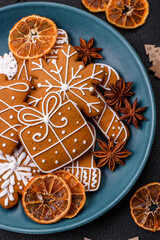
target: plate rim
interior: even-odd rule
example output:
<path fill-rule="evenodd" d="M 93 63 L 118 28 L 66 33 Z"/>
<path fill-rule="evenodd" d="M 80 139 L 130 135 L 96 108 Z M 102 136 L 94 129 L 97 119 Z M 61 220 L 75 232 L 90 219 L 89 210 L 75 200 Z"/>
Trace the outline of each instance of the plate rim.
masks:
<path fill-rule="evenodd" d="M 95 213 L 91 216 L 84 220 L 82 220 L 78 223 L 72 224 L 71 226 L 69 225 L 65 227 L 56 227 L 58 228 L 53 230 L 51 229 L 47 229 L 29 230 L 18 227 L 14 227 L 8 226 L 5 225 L 0 223 L 0 228 L 6 230 L 19 233 L 32 234 L 45 234 L 62 232 L 74 229 L 75 228 L 82 226 L 96 219 L 101 216 L 107 212 L 121 201 L 123 197 L 125 197 L 134 185 L 140 176 L 146 164 L 149 157 L 149 155 L 151 151 L 154 139 L 156 127 L 156 106 L 155 99 L 151 83 L 149 77 L 145 68 L 140 58 L 134 49 L 131 45 L 118 31 L 105 21 L 90 13 L 81 9 L 64 4 L 52 2 L 45 2 L 41 1 L 43 2 L 35 2 L 19 3 L 13 4 L 6 6 L 0 8 L 0 13 L 9 10 L 15 9 L 20 7 L 39 6 L 48 6 L 46 7 L 52 6 L 69 9 L 77 12 L 77 14 L 81 14 L 90 18 L 96 21 L 100 24 L 103 25 L 109 29 L 116 37 L 120 39 L 127 48 L 132 54 L 139 66 L 144 76 L 146 83 L 148 87 L 149 94 L 151 97 L 151 110 L 153 114 L 152 117 L 152 121 L 150 135 L 148 144 L 145 155 L 134 178 L 116 199 L 113 200 L 111 204 L 102 209 L 97 213 Z"/>

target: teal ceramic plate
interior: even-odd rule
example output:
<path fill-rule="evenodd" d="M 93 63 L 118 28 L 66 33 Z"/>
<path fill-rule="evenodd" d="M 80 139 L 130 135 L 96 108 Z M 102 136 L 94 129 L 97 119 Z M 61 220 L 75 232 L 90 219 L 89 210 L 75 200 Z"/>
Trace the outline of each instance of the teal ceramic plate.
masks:
<path fill-rule="evenodd" d="M 127 193 L 136 181 L 143 169 L 149 156 L 154 136 L 156 121 L 155 103 L 151 85 L 146 72 L 139 58 L 133 49 L 125 39 L 115 30 L 105 22 L 86 12 L 67 6 L 54 3 L 44 3 L 40 2 L 34 3 L 18 4 L 0 9 L 0 55 L 8 51 L 7 41 L 9 31 L 18 20 L 23 17 L 32 14 L 36 14 L 51 18 L 56 23 L 59 28 L 63 28 L 68 32 L 70 39 L 70 43 L 73 45 L 79 45 L 79 37 L 89 40 L 92 36 L 96 38 L 97 45 L 103 48 L 102 54 L 104 58 L 101 62 L 105 63 L 114 67 L 125 80 L 131 81 L 135 82 L 134 89 L 138 98 L 143 106 L 148 106 L 148 109 L 145 113 L 145 117 L 149 119 L 148 121 L 143 123 L 141 128 L 137 131 L 135 128 L 131 128 L 131 136 L 127 146 L 128 149 L 133 152 L 133 155 L 127 159 L 125 167 L 118 167 L 112 174 L 105 166 L 102 170 L 102 182 L 99 191 L 87 194 L 87 199 L 84 209 L 73 219 L 65 219 L 55 224 L 49 225 L 44 225 L 38 224 L 29 219 L 25 214 L 20 201 L 17 207 L 7 210 L 0 208 L 0 227 L 7 230 L 24 233 L 33 233 L 42 234 L 60 232 L 75 228 L 91 221 L 100 216 L 116 205 Z M 99 137 L 103 138 L 101 134 L 98 132 Z"/>

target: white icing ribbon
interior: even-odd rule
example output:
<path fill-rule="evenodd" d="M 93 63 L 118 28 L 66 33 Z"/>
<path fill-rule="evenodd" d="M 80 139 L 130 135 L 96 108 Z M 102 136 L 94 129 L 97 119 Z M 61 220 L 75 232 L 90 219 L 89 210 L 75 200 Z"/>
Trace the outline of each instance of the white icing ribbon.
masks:
<path fill-rule="evenodd" d="M 41 124 L 45 124 L 45 128 L 46 127 L 44 136 L 39 132 L 34 134 L 33 137 L 32 137 L 35 142 L 40 142 L 47 138 L 49 131 L 49 127 L 53 131 L 52 127 L 57 128 L 62 128 L 66 126 L 68 122 L 68 120 L 66 117 L 62 117 L 61 121 L 64 122 L 62 125 L 58 125 L 54 124 L 51 120 L 52 117 L 58 110 L 61 106 L 62 105 L 62 101 L 60 96 L 58 94 L 50 92 L 44 98 L 42 102 L 42 111 L 40 111 L 31 107 L 27 107 L 27 108 L 21 110 L 18 115 L 18 118 L 21 123 L 28 126 L 35 126 Z M 54 104 L 50 102 L 54 99 Z M 51 105 L 51 110 L 49 110 L 50 108 Z M 22 117 L 21 115 L 22 113 Z"/>
<path fill-rule="evenodd" d="M 19 92 L 27 92 L 29 89 L 29 85 L 25 83 L 19 82 L 20 83 L 17 82 L 15 83 L 13 83 L 9 85 L 4 86 L 0 86 L 0 90 L 7 89 Z M 24 89 L 22 89 L 22 86 L 24 86 Z"/>

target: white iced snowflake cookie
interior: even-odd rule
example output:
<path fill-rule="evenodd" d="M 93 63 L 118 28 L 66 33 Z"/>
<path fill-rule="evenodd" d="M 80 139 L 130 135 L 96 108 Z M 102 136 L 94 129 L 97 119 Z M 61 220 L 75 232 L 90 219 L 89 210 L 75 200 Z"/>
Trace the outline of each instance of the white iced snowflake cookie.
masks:
<path fill-rule="evenodd" d="M 17 62 L 15 58 L 11 52 L 8 53 L 10 54 L 5 53 L 3 57 L 1 55 L 0 58 L 0 74 L 5 74 L 8 78 L 8 80 L 14 79 L 12 78 L 16 75 L 17 71 Z"/>
<path fill-rule="evenodd" d="M 31 99 L 27 100 L 32 102 L 35 98 L 43 97 L 49 92 L 54 92 L 59 94 L 63 102 L 70 100 L 74 102 L 77 106 L 86 116 L 90 117 L 99 115 L 102 111 L 101 100 L 96 98 L 95 91 L 95 85 L 100 84 L 104 76 L 104 72 L 101 66 L 94 64 L 90 64 L 86 68 L 82 62 L 77 61 L 78 57 L 78 54 L 75 48 L 70 45 L 66 45 L 58 51 L 58 60 L 54 59 L 47 64 L 45 60 L 41 59 L 35 59 L 29 63 L 30 76 L 37 78 L 35 85 L 35 91 L 31 91 Z"/>
<path fill-rule="evenodd" d="M 24 150 L 23 146 L 20 146 L 20 148 L 15 148 L 13 154 L 9 155 L 5 154 L 4 155 L 2 151 L 0 151 L 0 205 L 4 207 L 5 208 L 10 208 L 17 204 L 19 197 L 19 193 L 21 196 L 24 187 L 33 176 L 38 174 L 41 172 L 40 171 L 32 161 L 31 159 Z"/>

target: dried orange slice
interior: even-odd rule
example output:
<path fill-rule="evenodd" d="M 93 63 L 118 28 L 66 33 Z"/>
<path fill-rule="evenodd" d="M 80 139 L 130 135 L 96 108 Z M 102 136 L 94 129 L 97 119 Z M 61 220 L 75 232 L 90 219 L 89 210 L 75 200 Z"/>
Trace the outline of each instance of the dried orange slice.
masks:
<path fill-rule="evenodd" d="M 149 14 L 149 4 L 147 0 L 110 0 L 110 1 L 107 8 L 106 13 L 107 20 L 111 23 L 119 27 L 129 29 L 136 28 L 144 24 Z"/>
<path fill-rule="evenodd" d="M 24 189 L 22 197 L 22 202 L 24 209 L 25 212 L 28 216 L 29 217 L 36 222 L 43 224 L 47 224 L 54 223 L 58 221 L 66 215 L 71 206 L 71 191 L 68 185 L 62 178 L 52 174 L 46 174 L 48 175 L 44 175 L 33 177 Z"/>
<path fill-rule="evenodd" d="M 83 184 L 79 181 L 77 177 L 76 177 L 72 174 L 67 171 L 63 170 L 60 170 L 54 173 L 55 174 L 65 180 L 66 182 L 69 186 L 71 190 L 72 197 L 72 201 L 71 206 L 65 217 L 66 218 L 71 218 L 75 217 L 82 208 L 84 205 L 86 200 L 86 196 L 85 191 Z"/>
<path fill-rule="evenodd" d="M 106 10 L 108 2 L 110 1 L 108 0 L 81 0 L 83 4 L 89 11 L 94 12 L 102 12 Z"/>
<path fill-rule="evenodd" d="M 160 183 L 155 182 L 146 185 L 137 190 L 135 194 L 133 196 L 130 201 L 130 208 L 131 214 L 136 224 L 142 228 L 153 232 L 158 231 L 160 231 Z"/>
<path fill-rule="evenodd" d="M 9 34 L 9 40 L 8 38 L 9 47 L 10 51 L 17 57 L 21 58 L 22 59 L 31 59 L 38 58 L 48 53 L 54 45 L 56 41 L 58 33 L 56 25 L 53 21 L 47 18 L 35 15 L 31 15 L 23 18 L 17 22 L 11 30 Z"/>

